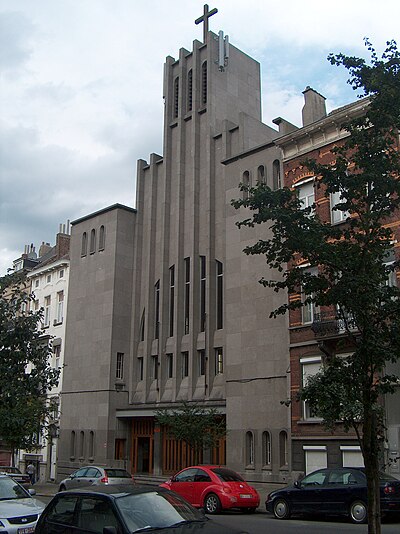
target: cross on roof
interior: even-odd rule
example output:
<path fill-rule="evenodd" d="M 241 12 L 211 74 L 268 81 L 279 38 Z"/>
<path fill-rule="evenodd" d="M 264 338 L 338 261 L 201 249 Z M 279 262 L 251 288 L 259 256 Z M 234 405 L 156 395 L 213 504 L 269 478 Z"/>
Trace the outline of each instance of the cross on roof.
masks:
<path fill-rule="evenodd" d="M 209 12 L 209 7 L 206 3 L 204 6 L 204 10 L 203 15 L 195 20 L 195 25 L 199 24 L 203 22 L 204 23 L 203 30 L 203 42 L 205 43 L 207 38 L 207 34 L 209 29 L 208 26 L 208 19 L 213 15 L 217 13 L 219 11 L 215 8 L 214 8 L 210 11 Z"/>

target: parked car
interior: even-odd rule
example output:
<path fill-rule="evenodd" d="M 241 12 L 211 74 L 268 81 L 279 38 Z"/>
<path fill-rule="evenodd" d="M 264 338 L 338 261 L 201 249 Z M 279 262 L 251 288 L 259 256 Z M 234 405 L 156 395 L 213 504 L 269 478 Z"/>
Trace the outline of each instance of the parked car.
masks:
<path fill-rule="evenodd" d="M 7 475 L 0 475 L 0 532 L 5 532 L 9 534 L 29 534 L 33 533 L 38 519 L 44 508 L 44 505 L 32 497 L 36 493 L 33 488 L 28 491 L 12 478 Z"/>
<path fill-rule="evenodd" d="M 31 483 L 30 478 L 28 474 L 23 474 L 17 467 L 9 466 L 0 466 L 0 474 L 6 474 L 12 478 L 14 480 L 22 485 L 26 488 L 30 487 Z"/>
<path fill-rule="evenodd" d="M 134 477 L 127 471 L 125 469 L 109 467 L 86 466 L 79 469 L 60 482 L 59 487 L 59 491 L 65 491 L 63 490 L 88 486 L 105 484 L 106 485 L 134 483 Z"/>
<path fill-rule="evenodd" d="M 203 513 L 199 512 L 178 495 L 165 489 L 130 484 L 130 485 L 96 486 L 91 488 L 67 491 L 58 493 L 47 506 L 40 518 L 35 531 L 38 534 L 55 534 L 75 531 L 114 534 L 130 534 L 140 531 L 151 533 L 183 534 L 187 532 L 191 534 L 248 534 L 242 531 L 227 527 L 207 518 Z"/>
<path fill-rule="evenodd" d="M 287 519 L 292 515 L 305 513 L 310 514 L 340 515 L 349 516 L 353 523 L 363 523 L 367 521 L 367 486 L 364 468 L 345 468 L 323 469 L 315 471 L 293 485 L 273 492 L 269 494 L 265 503 L 267 511 L 274 514 L 277 519 Z M 384 473 L 380 473 L 381 512 L 384 513 L 400 511 L 400 481 Z"/>
<path fill-rule="evenodd" d="M 254 512 L 259 505 L 260 499 L 256 490 L 251 486 L 237 473 L 225 467 L 214 465 L 200 465 L 186 468 L 180 471 L 172 477 L 166 482 L 161 484 L 162 487 L 172 490 L 182 496 L 195 507 L 203 507 L 208 515 L 218 513 L 222 510 L 237 508 L 245 512 Z"/>

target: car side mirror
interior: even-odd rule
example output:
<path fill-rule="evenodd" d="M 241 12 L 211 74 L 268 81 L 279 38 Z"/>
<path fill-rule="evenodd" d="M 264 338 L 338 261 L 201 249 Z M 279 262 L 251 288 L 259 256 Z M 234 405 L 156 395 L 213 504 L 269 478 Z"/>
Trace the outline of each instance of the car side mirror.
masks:
<path fill-rule="evenodd" d="M 103 528 L 103 534 L 117 534 L 118 532 L 116 527 L 114 526 L 106 526 L 104 527 Z"/>
<path fill-rule="evenodd" d="M 33 496 L 36 495 L 36 490 L 32 488 L 29 488 L 28 491 L 29 494 Z"/>
<path fill-rule="evenodd" d="M 294 486 L 299 489 L 301 488 L 301 481 L 298 480 L 294 482 Z"/>

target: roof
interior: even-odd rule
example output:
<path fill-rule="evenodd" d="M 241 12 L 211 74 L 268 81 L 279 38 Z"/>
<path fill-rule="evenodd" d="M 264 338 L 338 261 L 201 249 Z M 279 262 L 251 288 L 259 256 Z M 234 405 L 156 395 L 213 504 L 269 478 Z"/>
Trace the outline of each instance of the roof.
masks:
<path fill-rule="evenodd" d="M 78 488 L 59 492 L 58 495 L 63 494 L 75 494 L 86 495 L 91 493 L 95 493 L 99 495 L 112 496 L 116 497 L 116 498 L 132 494 L 139 494 L 157 492 L 168 492 L 169 490 L 156 486 L 142 485 L 130 483 L 131 484 L 101 485 L 91 486 L 84 488 Z"/>
<path fill-rule="evenodd" d="M 136 213 L 138 211 L 134 208 L 130 207 L 117 203 L 110 206 L 103 208 L 102 209 L 82 217 L 71 222 L 71 225 L 75 225 L 100 215 L 116 209 L 121 209 L 132 213 Z"/>

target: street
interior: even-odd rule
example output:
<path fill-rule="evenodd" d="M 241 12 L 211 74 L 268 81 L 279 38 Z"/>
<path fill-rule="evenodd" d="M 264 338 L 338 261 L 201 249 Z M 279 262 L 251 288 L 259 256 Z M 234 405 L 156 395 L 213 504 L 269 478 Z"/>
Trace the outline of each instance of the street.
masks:
<path fill-rule="evenodd" d="M 363 534 L 367 533 L 367 525 L 355 525 L 342 518 L 323 520 L 319 518 L 301 519 L 294 519 L 282 521 L 276 519 L 271 515 L 259 509 L 256 514 L 244 514 L 240 512 L 226 512 L 213 516 L 208 516 L 212 520 L 216 520 L 220 523 L 238 529 L 242 529 L 250 534 L 297 534 L 301 533 L 308 534 Z M 395 519 L 385 519 L 382 526 L 382 534 L 398 534 L 400 530 L 400 516 Z M 43 496 L 38 496 L 37 499 L 46 504 L 51 500 L 51 497 Z"/>

